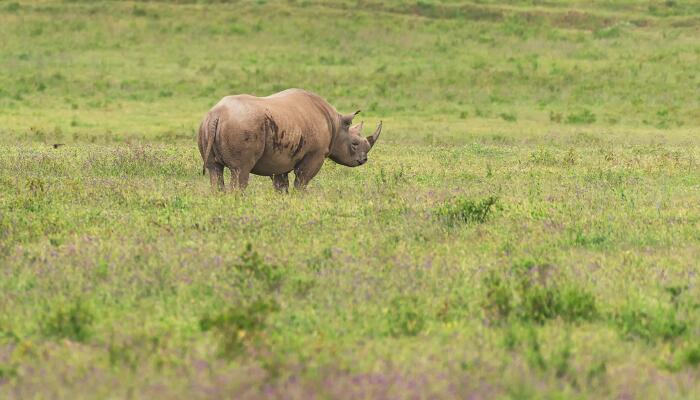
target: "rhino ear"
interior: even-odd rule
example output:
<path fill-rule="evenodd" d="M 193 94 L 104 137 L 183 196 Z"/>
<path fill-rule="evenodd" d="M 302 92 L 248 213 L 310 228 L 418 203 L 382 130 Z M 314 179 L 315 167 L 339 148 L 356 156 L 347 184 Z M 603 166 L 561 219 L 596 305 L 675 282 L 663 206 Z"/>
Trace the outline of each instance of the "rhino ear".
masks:
<path fill-rule="evenodd" d="M 347 126 L 349 127 L 352 123 L 353 118 L 358 114 L 362 111 L 361 110 L 357 110 L 357 111 L 351 114 L 342 115 L 341 118 L 342 122 Z"/>

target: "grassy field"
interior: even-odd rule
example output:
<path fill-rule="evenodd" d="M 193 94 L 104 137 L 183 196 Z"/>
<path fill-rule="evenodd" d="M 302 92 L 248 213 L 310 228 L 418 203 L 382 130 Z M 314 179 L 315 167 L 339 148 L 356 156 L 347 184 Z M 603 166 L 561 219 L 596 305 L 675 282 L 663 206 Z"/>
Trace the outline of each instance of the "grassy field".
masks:
<path fill-rule="evenodd" d="M 0 399 L 51 398 L 387 398 L 697 398 L 700 394 L 700 297 L 700 6 L 691 1 L 414 1 L 335 0 L 214 3 L 0 1 L 0 303 Z M 194 133 L 206 111 L 224 95 L 239 93 L 267 95 L 290 86 L 316 91 L 344 113 L 360 108 L 369 127 L 383 119 L 385 129 L 366 166 L 350 169 L 328 161 L 305 193 L 275 194 L 269 178 L 254 177 L 246 193 L 212 193 L 202 171 Z"/>

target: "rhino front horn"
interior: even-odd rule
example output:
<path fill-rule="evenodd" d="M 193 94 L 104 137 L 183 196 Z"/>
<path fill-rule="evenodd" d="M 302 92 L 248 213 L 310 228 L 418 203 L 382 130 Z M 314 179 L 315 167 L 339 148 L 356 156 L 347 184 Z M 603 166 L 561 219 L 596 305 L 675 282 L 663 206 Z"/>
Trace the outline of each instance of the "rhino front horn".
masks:
<path fill-rule="evenodd" d="M 369 136 L 366 138 L 370 145 L 370 149 L 374 145 L 380 134 L 382 129 L 382 122 L 380 121 L 373 135 Z"/>

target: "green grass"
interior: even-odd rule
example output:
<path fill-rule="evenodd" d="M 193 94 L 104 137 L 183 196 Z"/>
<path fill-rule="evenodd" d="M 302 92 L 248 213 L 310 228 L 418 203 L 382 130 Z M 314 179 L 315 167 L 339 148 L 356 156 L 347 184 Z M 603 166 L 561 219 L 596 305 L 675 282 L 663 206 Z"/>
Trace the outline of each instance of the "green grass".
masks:
<path fill-rule="evenodd" d="M 700 41 L 700 8 L 691 2 L 585 1 L 333 1 L 270 2 L 24 2 L 0 1 L 0 295 L 0 398 L 401 398 L 413 395 L 423 398 L 696 398 L 700 388 L 695 378 L 700 364 L 698 264 L 700 257 L 700 141 Z M 360 108 L 366 122 L 384 120 L 384 131 L 366 166 L 352 169 L 327 162 L 305 193 L 276 194 L 269 178 L 254 177 L 245 193 L 212 194 L 196 147 L 195 130 L 207 110 L 223 95 L 244 92 L 263 95 L 288 87 L 302 87 L 321 94 L 344 113 Z"/>

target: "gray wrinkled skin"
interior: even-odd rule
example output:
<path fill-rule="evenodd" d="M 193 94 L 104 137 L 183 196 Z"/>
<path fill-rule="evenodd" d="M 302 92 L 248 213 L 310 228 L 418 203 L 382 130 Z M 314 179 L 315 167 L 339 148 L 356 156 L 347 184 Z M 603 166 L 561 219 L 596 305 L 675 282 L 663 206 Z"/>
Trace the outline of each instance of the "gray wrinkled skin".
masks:
<path fill-rule="evenodd" d="M 249 95 L 225 96 L 210 110 L 200 125 L 198 139 L 198 147 L 203 160 L 203 172 L 209 171 L 212 187 L 222 190 L 224 186 L 223 170 L 225 166 L 232 172 L 231 189 L 244 189 L 249 181 L 249 173 L 271 177 L 276 190 L 286 192 L 288 188 L 288 173 L 294 171 L 296 189 L 303 189 L 318 172 L 327 157 L 344 166 L 355 167 L 367 162 L 367 155 L 379 136 L 382 126 L 381 121 L 372 136 L 361 137 L 363 123 L 352 126 L 352 120 L 358 112 L 342 116 L 320 96 L 300 89 L 289 89 L 266 97 L 257 97 Z"/>

